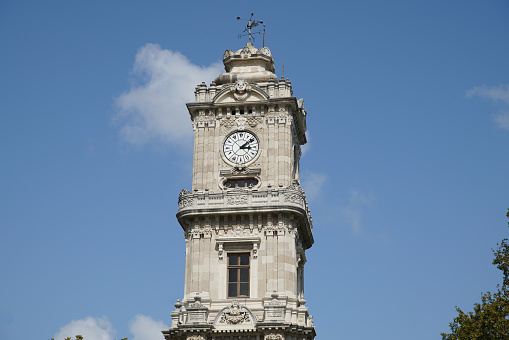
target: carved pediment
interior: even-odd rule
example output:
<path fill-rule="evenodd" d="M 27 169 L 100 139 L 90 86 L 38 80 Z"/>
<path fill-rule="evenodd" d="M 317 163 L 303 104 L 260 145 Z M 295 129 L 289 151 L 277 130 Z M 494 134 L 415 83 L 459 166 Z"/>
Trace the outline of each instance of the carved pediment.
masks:
<path fill-rule="evenodd" d="M 247 101 L 251 102 L 254 101 L 260 101 L 269 99 L 268 94 L 260 88 L 257 84 L 253 82 L 249 83 L 242 79 L 238 79 L 234 84 L 228 84 L 224 86 L 222 90 L 215 95 L 212 101 L 216 103 L 242 102 Z"/>
<path fill-rule="evenodd" d="M 237 301 L 233 301 L 230 305 L 217 314 L 214 323 L 215 327 L 228 326 L 229 327 L 238 325 L 244 328 L 253 328 L 256 321 L 255 317 L 250 310 L 246 307 L 240 305 Z"/>

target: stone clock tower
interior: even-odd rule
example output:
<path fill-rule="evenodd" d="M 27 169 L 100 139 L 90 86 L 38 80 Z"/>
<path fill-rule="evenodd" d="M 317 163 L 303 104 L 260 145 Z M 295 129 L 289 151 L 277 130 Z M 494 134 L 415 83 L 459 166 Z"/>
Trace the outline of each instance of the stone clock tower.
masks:
<path fill-rule="evenodd" d="M 167 340 L 310 340 L 315 338 L 315 329 L 304 298 L 304 265 L 306 261 L 305 250 L 313 245 L 312 222 L 304 192 L 300 187 L 299 166 L 302 145 L 306 143 L 306 111 L 301 100 L 294 98 L 290 80 L 276 77 L 272 54 L 267 47 L 256 49 L 251 42 L 238 51 L 225 50 L 223 60 L 226 72 L 218 76 L 208 87 L 204 82 L 195 88 L 195 102 L 187 104 L 194 132 L 193 182 L 191 191 L 185 189 L 179 194 L 177 218 L 184 231 L 186 248 L 184 299 L 175 304 L 176 309 L 171 312 L 171 328 L 162 332 Z"/>

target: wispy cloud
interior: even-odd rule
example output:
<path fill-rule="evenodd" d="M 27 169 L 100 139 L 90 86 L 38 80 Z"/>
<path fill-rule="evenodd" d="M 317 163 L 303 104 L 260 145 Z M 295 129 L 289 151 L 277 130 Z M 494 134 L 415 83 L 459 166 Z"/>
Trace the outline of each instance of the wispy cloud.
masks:
<path fill-rule="evenodd" d="M 133 340 L 164 340 L 164 337 L 161 332 L 162 330 L 166 330 L 170 328 L 168 325 L 164 324 L 164 322 L 155 320 L 149 316 L 139 314 L 129 323 L 129 327 L 130 331 L 134 336 Z"/>
<path fill-rule="evenodd" d="M 157 44 L 147 44 L 138 50 L 133 68 L 133 85 L 129 91 L 116 98 L 115 102 L 119 110 L 113 121 L 120 126 L 120 134 L 129 143 L 139 145 L 152 140 L 178 144 L 187 143 L 192 139 L 192 128 L 185 103 L 194 101 L 194 88 L 203 81 L 209 83 L 222 72 L 222 65 L 218 63 L 205 67 L 195 65 L 179 52 L 163 49 Z"/>
<path fill-rule="evenodd" d="M 474 96 L 479 96 L 489 98 L 495 100 L 501 100 L 508 104 L 509 104 L 509 85 L 504 85 L 489 87 L 485 85 L 481 85 L 483 86 L 475 87 L 467 92 L 466 97 L 470 98 Z"/>
<path fill-rule="evenodd" d="M 376 201 L 376 197 L 371 193 L 364 193 L 353 188 L 350 192 L 348 203 L 344 206 L 340 208 L 340 213 L 345 221 L 349 224 L 355 233 L 360 233 L 362 230 L 362 217 L 366 207 L 370 206 Z"/>
<path fill-rule="evenodd" d="M 64 326 L 55 334 L 54 339 L 61 340 L 69 337 L 73 338 L 77 335 L 82 335 L 84 339 L 105 340 L 112 340 L 116 332 L 107 317 L 103 316 L 104 317 L 95 318 L 90 316 L 83 319 L 77 320 L 73 320 L 68 324 Z"/>
<path fill-rule="evenodd" d="M 494 114 L 494 119 L 499 127 L 506 130 L 509 130 L 509 111 L 502 111 L 495 115 Z"/>
<path fill-rule="evenodd" d="M 503 102 L 505 104 L 509 104 L 509 85 L 503 85 L 490 87 L 483 85 L 484 86 L 475 87 L 466 93 L 467 98 L 478 96 L 491 99 L 496 102 L 499 101 Z M 493 118 L 499 127 L 506 130 L 509 130 L 509 110 L 505 109 L 500 111 L 496 114 L 493 115 Z"/>
<path fill-rule="evenodd" d="M 305 191 L 308 202 L 310 202 L 320 195 L 323 185 L 328 177 L 324 174 L 314 173 L 306 173 L 302 181 L 302 186 Z"/>

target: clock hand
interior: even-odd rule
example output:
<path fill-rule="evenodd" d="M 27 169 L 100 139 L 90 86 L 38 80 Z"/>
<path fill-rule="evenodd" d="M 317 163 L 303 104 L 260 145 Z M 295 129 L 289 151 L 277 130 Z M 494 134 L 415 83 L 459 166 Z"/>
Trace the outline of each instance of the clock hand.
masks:
<path fill-rule="evenodd" d="M 247 142 L 241 146 L 240 149 L 246 149 L 246 148 L 250 150 L 251 149 L 251 145 L 250 147 L 249 142 Z"/>

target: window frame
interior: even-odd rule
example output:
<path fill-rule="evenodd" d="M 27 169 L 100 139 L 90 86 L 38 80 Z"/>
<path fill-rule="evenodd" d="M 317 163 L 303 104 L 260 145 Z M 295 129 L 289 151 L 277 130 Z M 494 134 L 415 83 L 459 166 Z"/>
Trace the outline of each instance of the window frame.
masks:
<path fill-rule="evenodd" d="M 251 286 L 250 282 L 251 276 L 251 252 L 228 252 L 227 255 L 227 273 L 226 294 L 227 298 L 231 299 L 240 298 L 250 298 Z M 241 274 L 240 276 L 241 269 L 248 269 L 248 282 L 241 281 Z M 237 280 L 233 282 L 230 282 L 230 269 L 236 269 L 237 275 Z M 246 282 L 248 286 L 248 295 L 241 295 L 240 291 L 241 284 L 245 284 Z M 237 294 L 234 296 L 230 296 L 229 288 L 231 283 L 236 283 L 236 290 Z M 241 262 L 240 257 L 242 255 L 247 255 L 248 261 L 248 265 L 241 265 L 240 262 Z M 238 256 L 237 260 L 237 264 L 230 264 L 230 256 Z"/>

